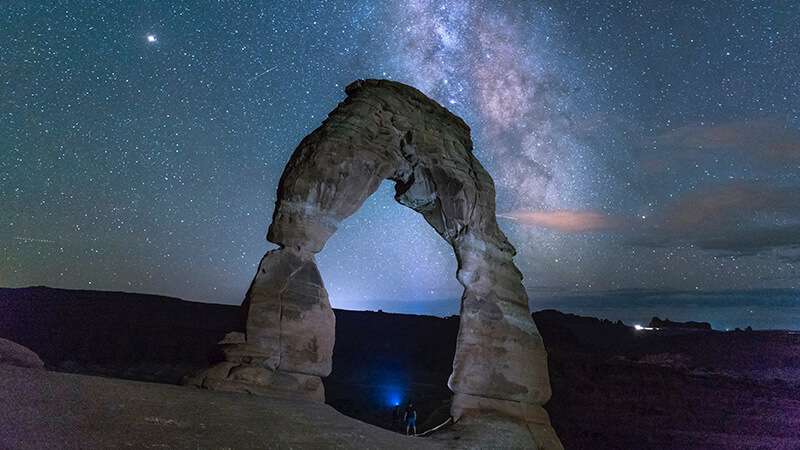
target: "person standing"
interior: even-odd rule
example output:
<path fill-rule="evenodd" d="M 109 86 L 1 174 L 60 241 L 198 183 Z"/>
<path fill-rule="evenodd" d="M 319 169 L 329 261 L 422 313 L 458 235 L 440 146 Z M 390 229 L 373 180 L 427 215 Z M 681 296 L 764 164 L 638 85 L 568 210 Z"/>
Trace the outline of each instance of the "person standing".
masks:
<path fill-rule="evenodd" d="M 406 435 L 416 435 L 416 425 L 417 413 L 412 402 L 409 402 L 405 410 L 404 416 L 403 418 L 406 425 Z"/>

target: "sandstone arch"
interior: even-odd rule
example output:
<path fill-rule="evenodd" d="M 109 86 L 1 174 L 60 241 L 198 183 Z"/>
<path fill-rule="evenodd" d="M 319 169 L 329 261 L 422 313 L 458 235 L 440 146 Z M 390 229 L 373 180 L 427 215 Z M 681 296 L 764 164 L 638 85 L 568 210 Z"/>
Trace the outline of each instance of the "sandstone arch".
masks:
<path fill-rule="evenodd" d="M 528 298 L 522 283 L 522 275 L 512 261 L 515 251 L 495 222 L 495 185 L 473 154 L 469 127 L 459 118 L 412 87 L 385 80 L 361 80 L 346 87 L 347 99 L 338 105 L 320 127 L 303 139 L 288 162 L 279 184 L 277 200 L 267 239 L 281 247 L 265 254 L 243 306 L 247 315 L 246 337 L 232 335 L 225 348 L 227 361 L 209 370 L 203 382 L 207 388 L 300 396 L 325 401 L 320 377 L 329 375 L 334 341 L 334 316 L 313 255 L 321 251 L 339 223 L 357 210 L 385 178 L 396 182 L 396 201 L 419 212 L 454 249 L 458 263 L 457 278 L 464 287 L 455 360 L 448 384 L 454 395 L 451 415 L 457 420 L 493 415 L 522 423 L 538 444 L 551 449 L 560 447 L 542 405 L 551 397 L 544 346 L 528 309 Z"/>

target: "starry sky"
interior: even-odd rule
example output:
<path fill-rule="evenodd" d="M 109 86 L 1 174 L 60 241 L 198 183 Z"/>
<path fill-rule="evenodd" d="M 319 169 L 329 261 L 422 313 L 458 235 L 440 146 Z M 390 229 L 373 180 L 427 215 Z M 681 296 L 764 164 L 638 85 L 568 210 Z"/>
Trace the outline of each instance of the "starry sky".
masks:
<path fill-rule="evenodd" d="M 280 175 L 295 146 L 344 98 L 343 87 L 358 78 L 386 78 L 412 84 L 466 120 L 472 128 L 476 155 L 496 180 L 498 221 L 519 252 L 517 260 L 533 299 L 555 293 L 680 292 L 800 288 L 800 4 L 793 1 L 662 2 L 419 0 L 369 1 L 61 1 L 22 1 L 4 4 L 0 26 L 0 286 L 36 285 L 158 293 L 202 301 L 240 303 L 264 251 L 274 247 L 265 240 Z M 334 307 L 443 313 L 455 311 L 460 293 L 452 251 L 416 213 L 394 202 L 392 185 L 387 181 L 329 242 L 317 258 Z"/>

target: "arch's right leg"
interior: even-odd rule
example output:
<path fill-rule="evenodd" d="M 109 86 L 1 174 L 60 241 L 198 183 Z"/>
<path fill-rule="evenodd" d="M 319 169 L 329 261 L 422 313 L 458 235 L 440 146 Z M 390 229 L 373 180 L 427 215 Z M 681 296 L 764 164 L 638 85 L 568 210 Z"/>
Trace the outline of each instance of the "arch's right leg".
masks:
<path fill-rule="evenodd" d="M 549 400 L 551 393 L 547 365 L 547 355 L 540 335 L 528 309 L 528 298 L 522 283 L 522 276 L 513 263 L 511 254 L 501 251 L 490 243 L 467 235 L 456 243 L 459 265 L 458 279 L 465 287 L 461 309 L 460 326 L 452 373 L 448 385 L 454 393 L 451 414 L 456 422 L 472 423 L 464 427 L 467 434 L 479 431 L 496 417 L 511 417 L 522 425 L 515 431 L 508 427 L 508 446 L 530 445 L 546 449 L 563 449 L 550 423 L 549 416 L 542 406 Z"/>

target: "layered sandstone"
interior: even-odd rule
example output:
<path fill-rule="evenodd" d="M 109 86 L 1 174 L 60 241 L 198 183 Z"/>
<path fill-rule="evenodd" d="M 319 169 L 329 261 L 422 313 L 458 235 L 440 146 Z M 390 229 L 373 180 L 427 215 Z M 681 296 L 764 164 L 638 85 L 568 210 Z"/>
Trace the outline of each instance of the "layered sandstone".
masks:
<path fill-rule="evenodd" d="M 457 424 L 480 426 L 482 417 L 505 418 L 529 435 L 533 446 L 560 448 L 542 405 L 551 397 L 544 345 L 528 309 L 528 301 L 521 274 L 512 261 L 516 251 L 499 228 L 495 216 L 495 191 L 492 179 L 473 154 L 469 127 L 462 120 L 414 88 L 386 80 L 360 80 L 346 87 L 347 98 L 334 109 L 322 125 L 301 141 L 287 165 L 281 178 L 268 240 L 280 246 L 264 256 L 244 304 L 247 314 L 246 336 L 230 336 L 226 343 L 226 361 L 195 382 L 214 389 L 293 395 L 324 401 L 324 394 L 320 379 L 330 373 L 334 338 L 334 317 L 313 255 L 321 251 L 341 221 L 356 212 L 384 179 L 395 181 L 396 201 L 422 214 L 428 223 L 453 247 L 458 263 L 457 278 L 465 289 L 462 299 L 460 328 L 449 388 L 455 393 L 451 413 Z"/>

